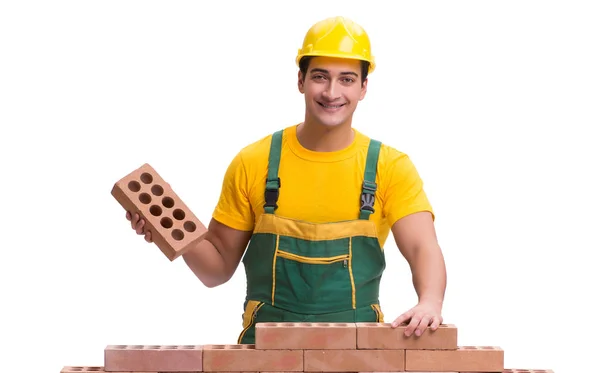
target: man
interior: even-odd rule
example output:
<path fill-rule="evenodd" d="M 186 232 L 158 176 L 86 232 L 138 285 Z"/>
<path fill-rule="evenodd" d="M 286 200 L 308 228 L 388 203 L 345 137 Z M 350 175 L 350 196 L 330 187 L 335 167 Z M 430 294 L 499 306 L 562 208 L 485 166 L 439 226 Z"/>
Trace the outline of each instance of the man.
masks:
<path fill-rule="evenodd" d="M 288 127 L 251 144 L 239 152 L 226 171 L 219 200 L 209 225 L 206 239 L 182 256 L 188 266 L 207 287 L 216 287 L 228 281 L 242 261 L 246 269 L 247 295 L 244 303 L 243 328 L 237 343 L 254 343 L 254 327 L 257 322 L 383 322 L 383 314 L 379 305 L 379 285 L 385 262 L 383 247 L 390 230 L 401 253 L 410 265 L 419 304 L 393 320 L 392 327 L 407 323 L 406 335 L 421 335 L 429 325 L 433 331 L 443 322 L 441 312 L 446 283 L 445 263 L 435 235 L 433 211 L 422 187 L 422 182 L 413 164 L 405 154 L 371 139 L 352 128 L 352 118 L 357 105 L 366 95 L 368 76 L 375 68 L 368 36 L 360 26 L 347 19 L 338 17 L 320 21 L 309 29 L 297 57 L 299 90 L 305 97 L 305 118 L 302 123 Z M 127 213 L 133 228 L 151 242 L 151 234 L 144 231 L 144 221 Z"/>

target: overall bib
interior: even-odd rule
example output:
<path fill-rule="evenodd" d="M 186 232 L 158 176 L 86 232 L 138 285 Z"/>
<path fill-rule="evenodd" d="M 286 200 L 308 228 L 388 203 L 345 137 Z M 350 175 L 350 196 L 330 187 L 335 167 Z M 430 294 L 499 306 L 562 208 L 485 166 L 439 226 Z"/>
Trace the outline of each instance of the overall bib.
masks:
<path fill-rule="evenodd" d="M 278 175 L 283 131 L 277 131 L 272 136 L 265 193 L 264 213 L 258 219 L 251 239 L 242 261 L 245 267 L 247 283 L 247 294 L 244 304 L 243 329 L 238 338 L 238 344 L 255 344 L 255 325 L 259 322 L 383 322 L 383 315 L 379 303 L 379 288 L 382 275 L 386 265 L 384 253 L 378 239 L 377 227 L 369 218 L 374 211 L 377 163 L 381 143 L 372 139 L 369 146 L 361 197 L 357 195 L 357 219 L 353 220 L 318 224 L 281 217 L 275 214 L 281 183 Z"/>

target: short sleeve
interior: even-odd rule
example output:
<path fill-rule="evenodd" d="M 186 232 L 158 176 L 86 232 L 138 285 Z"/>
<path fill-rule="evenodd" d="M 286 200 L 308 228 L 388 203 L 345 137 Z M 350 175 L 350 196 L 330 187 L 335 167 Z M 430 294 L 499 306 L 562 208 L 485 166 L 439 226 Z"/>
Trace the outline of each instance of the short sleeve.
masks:
<path fill-rule="evenodd" d="M 224 176 L 221 193 L 216 207 L 213 213 L 213 218 L 223 224 L 235 229 L 246 231 L 252 231 L 254 226 L 254 216 L 249 198 L 248 185 L 248 179 L 246 170 L 241 153 L 238 153 L 228 167 Z"/>
<path fill-rule="evenodd" d="M 408 215 L 418 212 L 429 211 L 435 219 L 432 207 L 423 187 L 423 182 L 415 166 L 409 157 L 405 154 L 390 148 L 384 173 L 384 183 L 385 188 L 383 198 L 383 212 L 390 226 L 400 219 Z"/>

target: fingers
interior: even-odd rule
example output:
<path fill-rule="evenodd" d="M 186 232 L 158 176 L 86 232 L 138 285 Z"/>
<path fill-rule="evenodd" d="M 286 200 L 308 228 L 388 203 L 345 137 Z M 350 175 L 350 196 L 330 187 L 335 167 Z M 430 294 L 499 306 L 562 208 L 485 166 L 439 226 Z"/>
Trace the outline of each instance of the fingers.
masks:
<path fill-rule="evenodd" d="M 415 314 L 412 318 L 405 331 L 405 336 L 410 336 L 414 333 L 418 337 L 424 333 L 429 326 L 431 330 L 435 331 L 443 321 L 441 317 L 431 316 L 428 314 L 423 315 L 419 314 Z"/>
<path fill-rule="evenodd" d="M 401 315 L 392 323 L 392 327 L 395 328 L 406 322 L 412 318 L 414 314 L 414 311 L 410 310 Z"/>
<path fill-rule="evenodd" d="M 141 219 L 140 218 L 137 222 L 137 223 L 135 226 L 136 233 L 140 235 L 144 234 L 144 229 L 143 229 L 145 224 L 145 220 Z"/>
<path fill-rule="evenodd" d="M 127 211 L 126 214 L 126 219 L 131 222 L 131 227 L 135 230 L 138 235 L 144 235 L 144 239 L 148 242 L 152 242 L 152 238 L 151 233 L 150 231 L 144 231 L 145 221 L 145 220 L 140 218 L 139 214 L 137 213 L 132 214 L 131 212 Z"/>
<path fill-rule="evenodd" d="M 428 315 L 422 317 L 415 330 L 415 335 L 417 336 L 421 336 L 429 325 L 431 323 L 432 317 Z"/>
<path fill-rule="evenodd" d="M 431 328 L 433 331 L 437 330 L 438 327 L 442 324 L 443 320 L 443 318 L 441 317 L 433 317 L 431 324 Z"/>
<path fill-rule="evenodd" d="M 411 336 L 415 331 L 419 325 L 421 321 L 422 317 L 419 315 L 414 315 L 411 319 L 405 330 L 405 335 L 407 336 Z"/>

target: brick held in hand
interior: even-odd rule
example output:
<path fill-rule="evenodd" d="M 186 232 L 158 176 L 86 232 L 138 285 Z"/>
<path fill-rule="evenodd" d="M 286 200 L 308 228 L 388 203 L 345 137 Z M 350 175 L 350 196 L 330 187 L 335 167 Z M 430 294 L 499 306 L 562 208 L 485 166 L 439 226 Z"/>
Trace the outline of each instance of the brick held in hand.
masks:
<path fill-rule="evenodd" d="M 257 323 L 255 329 L 255 343 L 256 349 L 356 349 L 356 324 L 352 323 L 302 322 L 269 322 L 267 323 Z"/>
<path fill-rule="evenodd" d="M 357 323 L 357 349 L 438 349 L 451 350 L 457 348 L 457 329 L 455 325 L 451 324 L 441 324 L 435 332 L 428 326 L 421 336 L 412 335 L 407 337 L 405 333 L 407 326 L 399 326 L 393 329 L 390 323 Z"/>
<path fill-rule="evenodd" d="M 163 178 L 148 164 L 144 165 L 130 173 L 114 184 L 111 193 L 124 209 L 133 213 L 138 213 L 145 221 L 145 228 L 150 230 L 152 234 L 152 240 L 169 260 L 173 261 L 203 239 L 207 232 L 206 228 Z"/>
<path fill-rule="evenodd" d="M 106 372 L 199 372 L 203 371 L 203 345 L 110 345 L 105 348 L 104 355 L 104 368 Z"/>

